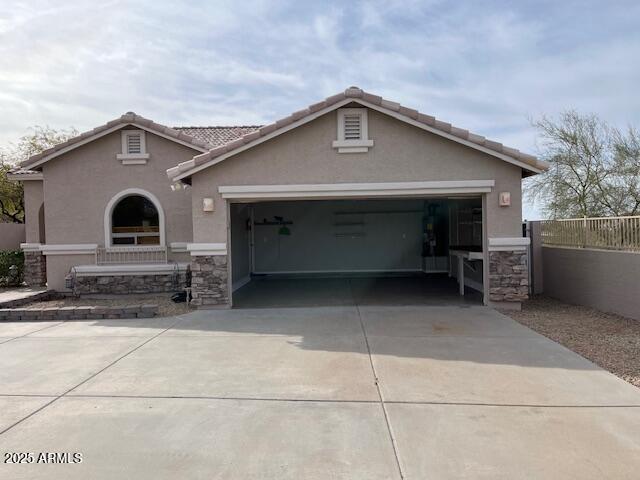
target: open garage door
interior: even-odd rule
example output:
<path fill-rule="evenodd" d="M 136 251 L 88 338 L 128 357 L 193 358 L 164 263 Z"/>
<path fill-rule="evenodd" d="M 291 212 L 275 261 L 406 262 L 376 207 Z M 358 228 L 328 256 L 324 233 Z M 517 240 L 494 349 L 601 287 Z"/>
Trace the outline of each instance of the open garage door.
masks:
<path fill-rule="evenodd" d="M 318 279 L 341 279 L 342 283 L 325 280 L 324 287 L 343 284 L 345 279 L 387 278 L 393 290 L 417 290 L 418 297 L 406 301 L 427 300 L 465 293 L 464 285 L 476 291 L 482 291 L 482 224 L 482 197 L 375 199 L 271 201 L 231 204 L 231 264 L 233 289 L 237 300 L 270 280 L 289 280 L 288 284 L 297 287 L 308 281 L 322 289 L 323 283 Z M 295 295 L 289 287 L 278 293 L 271 286 L 265 287 L 273 295 Z M 463 274 L 463 289 L 457 286 L 459 274 Z M 345 303 L 339 293 L 335 291 L 336 303 Z M 356 285 L 365 284 L 366 280 L 359 280 Z M 294 305 L 296 298 L 289 298 Z M 253 287 L 246 286 L 254 281 Z"/>

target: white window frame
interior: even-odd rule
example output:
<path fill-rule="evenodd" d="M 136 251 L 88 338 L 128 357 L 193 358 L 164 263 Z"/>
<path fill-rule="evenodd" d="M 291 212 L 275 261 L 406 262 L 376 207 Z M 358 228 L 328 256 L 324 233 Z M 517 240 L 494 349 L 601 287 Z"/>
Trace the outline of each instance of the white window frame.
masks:
<path fill-rule="evenodd" d="M 146 164 L 149 157 L 146 148 L 146 131 L 139 129 L 134 130 L 121 130 L 121 136 L 122 152 L 116 155 L 117 159 L 120 160 L 123 165 L 141 165 Z M 134 135 L 140 135 L 141 152 L 133 154 L 128 153 L 128 137 Z"/>
<path fill-rule="evenodd" d="M 149 192 L 138 188 L 131 188 L 122 191 L 112 197 L 105 208 L 104 217 L 104 234 L 105 242 L 104 244 L 107 249 L 112 248 L 116 248 L 125 246 L 128 248 L 147 248 L 152 245 L 113 245 L 112 240 L 112 218 L 113 210 L 118 203 L 125 197 L 134 195 L 143 196 L 153 203 L 158 213 L 159 227 L 159 242 L 158 247 L 166 247 L 165 226 L 165 215 L 160 202 L 156 196 Z"/>
<path fill-rule="evenodd" d="M 332 143 L 333 148 L 337 148 L 339 153 L 366 153 L 373 145 L 373 140 L 370 140 L 368 134 L 368 108 L 341 108 L 337 110 L 337 140 Z M 348 115 L 359 115 L 361 119 L 361 134 L 362 138 L 357 140 L 349 140 L 345 139 L 345 117 Z"/>

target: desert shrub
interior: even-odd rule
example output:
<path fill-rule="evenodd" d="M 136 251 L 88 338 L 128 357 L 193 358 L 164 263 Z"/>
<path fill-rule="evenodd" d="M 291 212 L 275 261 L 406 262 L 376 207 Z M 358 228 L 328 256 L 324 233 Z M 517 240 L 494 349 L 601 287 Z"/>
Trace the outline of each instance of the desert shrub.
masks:
<path fill-rule="evenodd" d="M 0 287 L 15 286 L 21 285 L 23 281 L 24 265 L 24 253 L 21 251 L 6 250 L 4 251 L 0 250 Z"/>

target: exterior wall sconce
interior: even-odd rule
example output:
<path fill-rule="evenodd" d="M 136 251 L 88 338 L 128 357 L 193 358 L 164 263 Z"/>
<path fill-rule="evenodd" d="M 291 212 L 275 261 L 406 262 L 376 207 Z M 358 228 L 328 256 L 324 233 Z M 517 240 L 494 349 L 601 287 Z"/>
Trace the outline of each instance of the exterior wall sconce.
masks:
<path fill-rule="evenodd" d="M 501 192 L 499 195 L 499 206 L 502 207 L 507 207 L 511 205 L 511 201 L 510 192 Z"/>
<path fill-rule="evenodd" d="M 203 211 L 206 212 L 212 212 L 215 210 L 214 203 L 214 199 L 212 198 L 203 198 Z"/>

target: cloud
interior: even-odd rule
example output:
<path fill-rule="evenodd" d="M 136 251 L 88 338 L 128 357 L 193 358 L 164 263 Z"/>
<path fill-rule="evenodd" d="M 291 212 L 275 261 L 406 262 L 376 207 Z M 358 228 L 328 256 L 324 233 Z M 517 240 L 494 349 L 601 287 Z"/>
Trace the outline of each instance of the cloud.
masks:
<path fill-rule="evenodd" d="M 414 0 L 297 2 L 280 0 L 160 2 L 151 0 L 94 2 L 38 0 L 12 3 L 11 8 L 0 9 L 0 144 L 15 139 L 35 124 L 88 129 L 130 110 L 168 124 L 235 124 L 262 123 L 278 118 L 353 84 L 523 150 L 535 151 L 535 134 L 527 119 L 569 108 L 598 113 L 613 124 L 640 123 L 640 61 L 640 33 L 635 22 L 640 16 L 640 4 L 634 1 L 605 2 L 587 1 L 486 1 L 480 7 L 473 1 Z"/>

